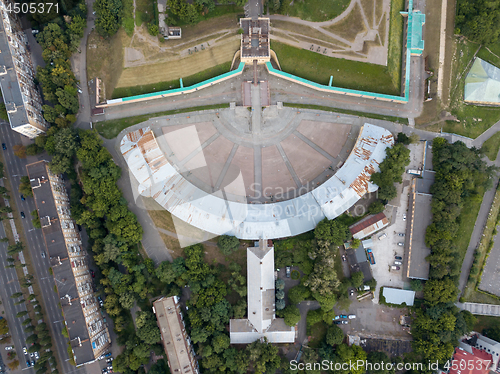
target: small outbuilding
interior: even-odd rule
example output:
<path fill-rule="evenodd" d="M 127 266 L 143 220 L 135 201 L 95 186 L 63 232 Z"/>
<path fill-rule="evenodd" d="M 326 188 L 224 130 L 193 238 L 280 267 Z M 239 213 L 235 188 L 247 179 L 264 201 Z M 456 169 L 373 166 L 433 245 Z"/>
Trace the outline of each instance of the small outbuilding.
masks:
<path fill-rule="evenodd" d="M 402 305 L 404 302 L 408 306 L 413 306 L 414 302 L 415 295 L 415 291 L 392 288 L 388 287 L 383 287 L 383 295 L 387 303 L 391 304 Z"/>

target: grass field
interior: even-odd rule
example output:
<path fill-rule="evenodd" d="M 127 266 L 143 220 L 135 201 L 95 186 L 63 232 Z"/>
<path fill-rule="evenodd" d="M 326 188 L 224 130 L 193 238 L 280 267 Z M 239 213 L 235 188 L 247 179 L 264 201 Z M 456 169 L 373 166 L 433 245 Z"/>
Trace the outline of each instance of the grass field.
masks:
<path fill-rule="evenodd" d="M 213 109 L 228 108 L 229 104 L 217 104 L 215 105 L 211 105 L 179 109 L 155 113 L 113 120 L 110 120 L 97 123 L 95 126 L 100 135 L 107 139 L 113 139 L 124 129 L 131 126 L 145 121 L 151 118 L 174 114 Z"/>
<path fill-rule="evenodd" d="M 352 0 L 334 0 L 329 1 L 317 0 L 304 0 L 300 1 L 295 1 L 293 5 L 288 8 L 288 16 L 298 17 L 304 20 L 318 22 L 326 21 L 334 18 L 341 14 L 348 6 Z"/>
<path fill-rule="evenodd" d="M 482 333 L 484 329 L 489 328 L 496 327 L 500 327 L 500 317 L 486 316 L 476 316 L 477 319 L 474 327 L 474 331 Z"/>
<path fill-rule="evenodd" d="M 123 7 L 123 11 L 122 26 L 127 34 L 127 35 L 131 37 L 133 35 L 135 22 L 134 17 L 133 0 L 124 0 L 122 1 Z"/>
<path fill-rule="evenodd" d="M 318 39 L 324 41 L 346 48 L 349 46 L 337 40 L 332 38 L 320 31 L 308 26 L 286 21 L 278 20 L 272 20 L 271 25 L 272 27 L 277 28 L 281 30 L 288 31 L 303 35 L 307 37 Z"/>
<path fill-rule="evenodd" d="M 117 98 L 127 97 L 137 95 L 154 92 L 158 92 L 170 89 L 179 88 L 180 86 L 180 79 L 173 79 L 175 80 L 145 84 L 139 84 L 135 86 L 127 87 L 119 87 L 114 90 L 112 97 Z M 184 88 L 230 71 L 231 62 L 227 62 L 199 72 L 187 77 L 183 77 L 183 82 Z"/>
<path fill-rule="evenodd" d="M 367 31 L 361 12 L 361 8 L 359 4 L 356 4 L 352 10 L 345 18 L 338 22 L 330 26 L 323 28 L 353 43 L 358 34 Z"/>
<path fill-rule="evenodd" d="M 487 48 L 486 47 L 482 47 L 479 51 L 477 55 L 480 58 L 498 67 L 500 67 L 500 55 L 494 52 L 495 50 L 496 52 L 496 44 L 492 46 Z"/>
<path fill-rule="evenodd" d="M 243 14 L 244 12 L 242 7 L 234 4 L 229 4 L 227 5 L 217 5 L 213 11 L 208 13 L 204 15 L 199 15 L 198 22 L 209 20 L 209 19 L 219 17 L 230 14 L 234 15 L 239 14 Z M 167 11 L 168 18 L 175 20 L 175 26 L 191 26 L 185 22 L 181 20 L 176 16 Z M 183 38 L 184 36 L 184 28 L 183 30 Z"/>
<path fill-rule="evenodd" d="M 466 253 L 475 224 L 481 205 L 484 193 L 484 189 L 481 186 L 479 196 L 471 197 L 465 200 L 464 206 L 459 217 L 459 227 L 457 231 L 459 234 L 453 241 L 453 242 L 457 248 L 457 252 L 460 257 L 457 263 L 462 264 Z"/>
<path fill-rule="evenodd" d="M 400 14 L 400 11 L 404 10 L 404 0 L 392 0 L 391 3 L 390 24 L 389 29 L 388 62 L 387 69 L 393 85 L 398 88 L 398 94 L 401 86 L 402 59 L 403 43 L 403 18 Z"/>
<path fill-rule="evenodd" d="M 219 46 L 202 50 L 180 60 L 176 59 L 173 61 L 151 64 L 128 68 L 124 69 L 116 86 L 117 87 L 131 87 L 141 85 L 146 85 L 158 82 L 164 82 L 169 81 L 183 77 L 189 77 L 198 72 L 204 72 L 200 75 L 210 75 L 208 69 L 223 64 L 229 64 L 232 60 L 235 53 L 240 45 L 240 41 L 236 39 L 227 41 Z M 112 97 L 120 97 L 118 95 L 114 92 Z M 221 71 L 218 68 L 214 70 Z M 228 67 L 225 72 L 229 71 Z"/>
<path fill-rule="evenodd" d="M 283 103 L 284 106 L 298 108 L 310 109 L 341 113 L 346 114 L 362 117 L 384 120 L 393 122 L 397 122 L 408 125 L 408 119 L 406 118 L 387 116 L 370 113 L 360 112 L 356 111 L 330 107 L 316 105 L 295 103 Z"/>
<path fill-rule="evenodd" d="M 500 149 L 500 132 L 497 132 L 487 140 L 483 143 L 483 145 L 481 149 L 485 154 L 491 161 L 495 161 L 497 157 L 498 153 Z"/>
<path fill-rule="evenodd" d="M 292 47 L 282 43 L 271 41 L 271 47 L 276 53 L 280 62 L 282 70 L 286 72 L 321 84 L 328 85 L 330 76 L 333 75 L 333 85 L 339 87 L 395 95 L 400 95 L 399 85 L 394 86 L 390 75 L 387 68 L 383 66 L 329 57 L 318 54 L 310 51 Z M 300 60 L 300 64 L 296 63 Z"/>
<path fill-rule="evenodd" d="M 104 84 L 107 99 L 111 99 L 111 94 L 119 79 L 123 69 L 123 45 L 131 40 L 122 28 L 115 35 L 107 39 L 101 37 L 93 30 L 89 36 L 87 46 L 87 75 L 89 80 L 97 77 L 101 78 Z"/>
<path fill-rule="evenodd" d="M 156 1 L 152 0 L 136 0 L 136 7 L 135 22 L 138 27 L 144 23 L 152 23 L 157 24 L 155 17 L 157 6 Z"/>

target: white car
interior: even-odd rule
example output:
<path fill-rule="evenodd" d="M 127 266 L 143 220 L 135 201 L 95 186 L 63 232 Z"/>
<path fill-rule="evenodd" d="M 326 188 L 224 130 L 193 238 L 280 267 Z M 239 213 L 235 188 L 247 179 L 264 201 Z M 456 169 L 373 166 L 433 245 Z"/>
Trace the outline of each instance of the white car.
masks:
<path fill-rule="evenodd" d="M 26 347 L 23 347 L 23 352 L 26 356 L 28 353 Z"/>
<path fill-rule="evenodd" d="M 13 347 L 11 346 L 6 346 L 5 349 L 6 350 L 8 351 L 13 350 Z"/>
<path fill-rule="evenodd" d="M 387 235 L 388 234 L 384 233 L 377 238 L 380 240 L 381 240 L 387 237 Z"/>
<path fill-rule="evenodd" d="M 402 262 L 400 261 L 395 261 L 394 264 L 397 265 L 402 265 Z"/>
<path fill-rule="evenodd" d="M 34 354 L 35 359 L 39 359 L 39 354 L 40 353 L 36 352 Z"/>
<path fill-rule="evenodd" d="M 356 315 L 352 314 L 348 315 L 348 318 L 351 319 L 355 319 L 356 317 Z"/>
<path fill-rule="evenodd" d="M 403 221 L 406 221 L 406 216 L 407 218 L 406 214 L 403 214 Z"/>

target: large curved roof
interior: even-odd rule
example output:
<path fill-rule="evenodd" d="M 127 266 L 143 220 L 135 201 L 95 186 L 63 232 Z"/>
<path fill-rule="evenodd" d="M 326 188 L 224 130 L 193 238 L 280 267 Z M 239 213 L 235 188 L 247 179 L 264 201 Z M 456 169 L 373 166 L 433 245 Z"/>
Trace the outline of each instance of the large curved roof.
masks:
<path fill-rule="evenodd" d="M 335 218 L 351 207 L 367 192 L 374 192 L 378 187 L 369 181 L 371 174 L 379 170 L 378 165 L 385 157 L 385 149 L 395 143 L 392 134 L 384 128 L 369 124 L 364 124 L 353 149 L 341 168 L 324 183 L 312 191 L 293 199 L 267 204 L 248 204 L 224 200 L 224 188 L 211 194 L 200 189 L 187 180 L 170 164 L 160 148 L 151 129 L 147 127 L 126 134 L 121 140 L 120 149 L 129 167 L 131 173 L 137 180 L 139 184 L 138 192 L 142 195 L 154 198 L 156 202 L 178 218 L 198 228 L 217 235 L 228 234 L 242 239 L 277 238 L 292 236 L 314 229 L 318 222 L 325 218 L 331 219 Z M 242 183 L 242 178 L 236 178 L 233 183 Z"/>

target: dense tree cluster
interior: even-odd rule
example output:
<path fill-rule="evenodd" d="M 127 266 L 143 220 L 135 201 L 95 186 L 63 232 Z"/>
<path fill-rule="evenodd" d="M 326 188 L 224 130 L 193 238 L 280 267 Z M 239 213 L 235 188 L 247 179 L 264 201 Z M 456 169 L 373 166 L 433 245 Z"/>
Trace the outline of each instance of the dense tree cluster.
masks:
<path fill-rule="evenodd" d="M 481 0 L 458 0 L 457 5 L 456 28 L 455 33 L 464 35 L 472 40 L 482 44 L 489 44 L 497 42 L 500 31 L 500 3 L 497 1 Z"/>
<path fill-rule="evenodd" d="M 431 267 L 430 276 L 423 289 L 424 297 L 423 307 L 416 310 L 416 317 L 412 326 L 412 334 L 414 338 L 414 351 L 425 361 L 429 360 L 442 362 L 450 358 L 459 337 L 470 331 L 473 327 L 475 319 L 468 311 L 461 311 L 454 305 L 458 292 L 457 284 L 460 270 L 462 256 L 452 242 L 457 237 L 460 215 L 466 199 L 481 198 L 479 193 L 481 189 L 491 187 L 491 177 L 496 168 L 486 166 L 478 150 L 467 148 L 461 141 L 451 144 L 442 138 L 436 138 L 433 142 L 433 165 L 436 172 L 435 182 L 431 188 L 433 221 L 427 228 L 426 243 L 432 250 L 428 258 Z"/>
<path fill-rule="evenodd" d="M 114 35 L 118 30 L 121 24 L 122 19 L 123 15 L 123 5 L 121 0 L 96 0 L 93 5 L 93 8 L 96 13 L 95 24 L 97 32 L 101 35 L 106 37 Z"/>
<path fill-rule="evenodd" d="M 383 162 L 379 165 L 380 171 L 371 175 L 371 181 L 379 186 L 378 194 L 378 198 L 385 203 L 397 196 L 397 193 L 395 183 L 402 183 L 402 176 L 405 171 L 405 167 L 410 164 L 410 150 L 405 147 L 403 143 L 397 143 L 392 147 L 386 148 L 386 156 Z"/>
<path fill-rule="evenodd" d="M 39 66 L 37 73 L 37 80 L 42 85 L 43 89 L 44 98 L 54 105 L 43 105 L 44 117 L 47 121 L 62 128 L 68 126 L 76 121 L 75 114 L 79 111 L 79 106 L 77 90 L 77 81 L 71 69 L 70 58 L 73 52 L 77 52 L 86 24 L 86 6 L 82 4 L 67 18 L 71 21 L 61 26 L 57 22 L 52 22 L 45 26 L 43 30 L 37 34 L 37 40 L 43 50 L 42 56 L 46 64 L 43 68 Z"/>
<path fill-rule="evenodd" d="M 197 23 L 200 19 L 200 15 L 212 12 L 216 6 L 215 0 L 196 0 L 192 2 L 184 0 L 169 0 L 170 16 L 168 19 L 169 25 L 173 25 L 177 23 L 176 19 L 180 20 L 183 22 L 192 24 Z M 220 5 L 232 3 L 242 7 L 248 1 L 242 0 L 220 0 L 216 3 Z"/>

